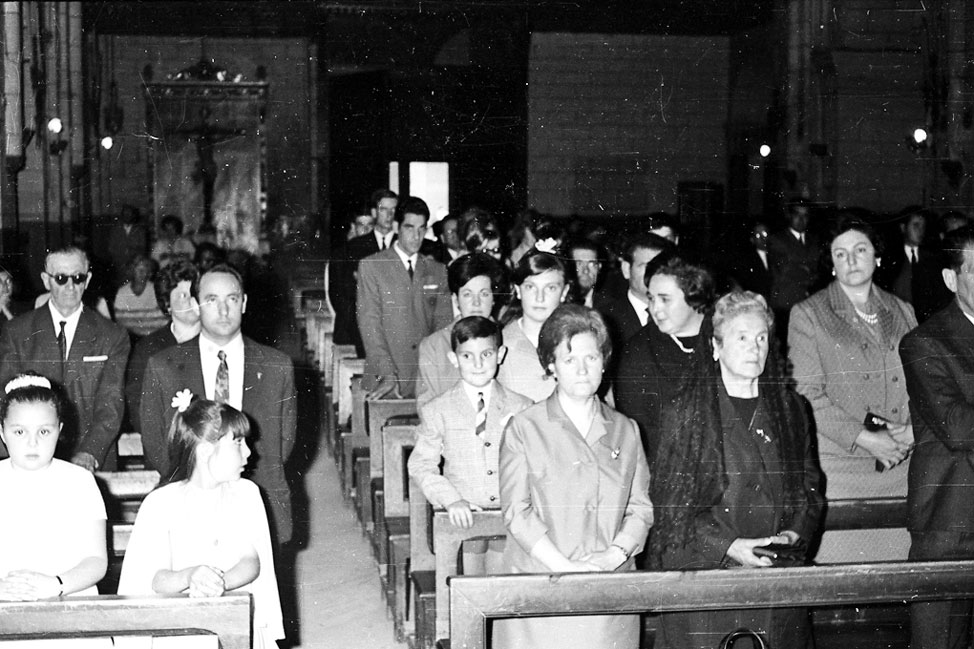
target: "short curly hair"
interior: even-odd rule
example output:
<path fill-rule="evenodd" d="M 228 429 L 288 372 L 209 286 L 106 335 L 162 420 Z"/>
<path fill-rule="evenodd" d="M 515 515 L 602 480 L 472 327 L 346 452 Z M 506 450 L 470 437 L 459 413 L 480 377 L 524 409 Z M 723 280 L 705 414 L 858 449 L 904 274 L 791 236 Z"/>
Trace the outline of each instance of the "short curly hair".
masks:
<path fill-rule="evenodd" d="M 575 304 L 562 304 L 555 309 L 542 326 L 539 335 L 538 358 L 547 375 L 552 375 L 550 367 L 555 361 L 555 351 L 562 342 L 569 344 L 574 336 L 585 333 L 593 333 L 603 357 L 603 362 L 608 363 L 612 353 L 611 339 L 602 316 L 593 309 Z"/>
<path fill-rule="evenodd" d="M 664 264 L 656 268 L 652 275 L 647 275 L 646 282 L 648 287 L 650 278 L 661 275 L 673 277 L 678 287 L 683 293 L 686 304 L 699 313 L 704 313 L 713 306 L 715 299 L 715 283 L 711 272 L 705 267 L 701 265 L 690 263 L 678 256 L 670 257 Z"/>
<path fill-rule="evenodd" d="M 773 314 L 764 297 L 751 291 L 733 291 L 721 297 L 714 305 L 714 313 L 712 318 L 713 336 L 717 341 L 723 343 L 724 333 L 723 329 L 726 324 L 738 316 L 746 314 L 756 314 L 764 318 L 769 330 L 773 328 L 774 318 Z"/>

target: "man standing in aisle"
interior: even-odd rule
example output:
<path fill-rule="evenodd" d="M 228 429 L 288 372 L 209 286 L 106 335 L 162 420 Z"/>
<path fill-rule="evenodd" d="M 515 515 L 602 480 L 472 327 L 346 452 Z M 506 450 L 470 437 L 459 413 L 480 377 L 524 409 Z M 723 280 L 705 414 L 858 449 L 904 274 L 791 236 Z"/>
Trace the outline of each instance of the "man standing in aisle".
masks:
<path fill-rule="evenodd" d="M 334 343 L 355 345 L 360 356 L 364 352 L 356 320 L 356 271 L 358 263 L 367 256 L 389 248 L 395 239 L 394 219 L 398 200 L 397 194 L 387 189 L 380 189 L 373 192 L 369 200 L 370 211 L 373 219 L 373 227 L 370 232 L 350 239 L 345 245 L 344 250 L 334 258 L 329 269 L 329 297 L 336 314 L 336 320 L 334 326 Z"/>
<path fill-rule="evenodd" d="M 114 470 L 116 457 L 114 443 L 120 429 L 124 408 L 123 382 L 130 346 L 128 332 L 82 304 L 82 297 L 92 277 L 86 252 L 76 247 L 69 246 L 48 253 L 41 278 L 51 297 L 45 304 L 4 324 L 0 341 L 0 385 L 25 371 L 33 371 L 63 385 L 67 399 L 62 438 L 68 441 L 66 459 L 89 470 Z"/>
<path fill-rule="evenodd" d="M 279 547 L 292 538 L 291 496 L 284 472 L 284 466 L 294 446 L 296 430 L 296 395 L 293 365 L 289 357 L 274 349 L 261 345 L 242 335 L 241 327 L 247 301 L 242 278 L 237 270 L 227 264 L 218 264 L 201 275 L 193 285 L 194 297 L 199 304 L 201 335 L 161 351 L 149 359 L 144 378 L 145 389 L 140 406 L 143 444 L 147 463 L 161 473 L 164 480 L 168 478 L 170 468 L 167 450 L 167 434 L 175 412 L 172 402 L 177 393 L 187 389 L 196 396 L 226 403 L 247 415 L 252 426 L 248 442 L 253 452 L 247 476 L 260 486 L 268 508 L 272 534 Z"/>
<path fill-rule="evenodd" d="M 971 496 L 974 492 L 974 348 L 970 345 L 974 336 L 974 228 L 966 226 L 945 236 L 943 281 L 954 296 L 953 301 L 903 338 L 900 347 L 909 397 L 915 444 L 909 471 L 908 494 L 908 526 L 912 542 L 909 558 L 913 561 L 974 559 L 974 512 L 971 508 Z M 911 604 L 911 648 L 916 649 L 955 649 L 970 646 L 974 605 L 971 600 L 949 600 Z"/>
<path fill-rule="evenodd" d="M 445 266 L 419 253 L 426 231 L 430 210 L 422 199 L 408 196 L 398 209 L 399 237 L 391 247 L 363 259 L 358 266 L 357 303 L 358 324 L 366 356 L 365 374 L 362 386 L 368 391 L 367 398 L 374 399 L 389 397 L 411 398 L 415 396 L 418 367 L 418 347 L 421 340 L 452 321 L 453 317 Z"/>

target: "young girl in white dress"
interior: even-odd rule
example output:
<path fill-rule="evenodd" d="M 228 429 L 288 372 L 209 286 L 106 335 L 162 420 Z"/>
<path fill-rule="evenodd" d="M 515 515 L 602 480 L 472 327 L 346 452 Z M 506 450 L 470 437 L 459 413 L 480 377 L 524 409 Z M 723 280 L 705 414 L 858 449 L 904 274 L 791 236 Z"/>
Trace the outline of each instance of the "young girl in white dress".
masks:
<path fill-rule="evenodd" d="M 92 474 L 83 468 L 54 458 L 61 428 L 61 402 L 48 379 L 35 374 L 23 374 L 8 382 L 0 398 L 0 437 L 10 457 L 0 461 L 0 518 L 3 528 L 0 538 L 0 601 L 34 601 L 70 595 L 98 595 L 96 584 L 105 574 L 107 566 L 105 505 Z M 5 642 L 3 647 L 91 647 L 112 646 L 109 639 L 40 640 Z"/>
<path fill-rule="evenodd" d="M 230 406 L 207 400 L 196 399 L 185 389 L 172 400 L 177 411 L 169 432 L 170 466 L 175 468 L 170 482 L 149 494 L 141 505 L 125 555 L 118 590 L 119 595 L 172 594 L 187 593 L 192 597 L 218 597 L 227 592 L 241 590 L 254 594 L 254 649 L 275 648 L 275 641 L 284 637 L 282 616 L 266 512 L 256 484 L 240 477 L 250 455 L 246 442 L 249 426 L 247 417 Z"/>

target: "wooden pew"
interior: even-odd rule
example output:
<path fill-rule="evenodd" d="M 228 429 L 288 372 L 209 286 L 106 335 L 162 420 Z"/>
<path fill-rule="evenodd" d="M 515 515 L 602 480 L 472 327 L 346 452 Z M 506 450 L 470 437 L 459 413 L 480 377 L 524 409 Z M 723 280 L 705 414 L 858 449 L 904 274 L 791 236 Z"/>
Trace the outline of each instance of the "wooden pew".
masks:
<path fill-rule="evenodd" d="M 907 510 L 905 498 L 877 498 L 873 499 L 851 499 L 830 501 L 823 527 L 828 530 L 891 529 L 905 527 Z M 452 637 L 444 634 L 444 617 L 442 606 L 445 598 L 449 597 L 448 589 L 441 588 L 445 580 L 449 581 L 456 573 L 457 556 L 464 540 L 451 539 L 449 549 L 445 548 L 443 540 L 434 540 L 434 549 L 438 546 L 443 548 L 443 553 L 437 552 L 433 557 L 436 573 L 434 585 L 436 592 L 436 636 L 432 642 Z M 423 522 L 427 518 L 411 507 L 411 544 L 417 553 L 417 565 L 428 561 L 417 538 L 423 534 Z M 493 537 L 492 552 L 504 544 L 495 538 L 507 533 L 501 521 L 495 535 L 489 533 L 469 534 L 469 537 Z M 418 646 L 430 646 L 430 641 L 427 630 L 419 628 L 417 619 L 416 637 Z M 824 609 L 815 613 L 827 613 L 839 620 L 849 616 L 841 609 L 831 611 Z M 448 525 L 445 512 L 436 512 L 434 519 L 442 519 L 439 529 L 446 533 Z M 434 521 L 434 538 L 437 529 Z M 452 556 L 452 573 L 449 560 Z M 418 599 L 414 592 L 414 602 Z"/>
<path fill-rule="evenodd" d="M 351 399 L 351 381 L 352 375 L 348 375 L 346 384 L 342 383 L 342 373 L 340 363 L 343 359 L 356 359 L 356 352 L 353 345 L 340 345 L 330 344 L 330 355 L 331 361 L 324 374 L 323 388 L 326 396 L 321 400 L 326 418 L 324 423 L 327 443 L 334 455 L 337 451 L 341 427 L 348 422 L 341 422 L 338 414 L 340 396 L 343 391 L 348 391 L 347 400 Z"/>
<path fill-rule="evenodd" d="M 388 561 L 386 580 L 386 593 L 393 617 L 397 638 L 402 639 L 407 633 L 406 624 L 411 527 L 410 523 L 409 478 L 406 464 L 416 438 L 416 425 L 387 425 L 382 428 L 383 448 L 383 514 L 376 518 L 376 537 L 386 544 Z"/>
<path fill-rule="evenodd" d="M 138 509 L 144 497 L 156 487 L 160 478 L 158 472 L 147 470 L 133 470 L 114 472 L 96 472 L 95 477 L 104 498 L 108 518 L 106 534 L 108 545 L 108 568 L 105 576 L 99 584 L 102 592 L 115 592 L 121 568 L 121 564 L 132 530 Z"/>
<path fill-rule="evenodd" d="M 250 594 L 233 594 L 215 598 L 190 598 L 185 595 L 144 598 L 109 596 L 85 597 L 67 597 L 39 602 L 0 602 L 0 636 L 1 640 L 128 635 L 176 635 L 208 633 L 216 635 L 223 649 L 251 649 L 252 607 Z"/>
<path fill-rule="evenodd" d="M 374 529 L 374 515 L 373 498 L 382 490 L 383 464 L 382 455 L 383 451 L 382 430 L 386 423 L 395 418 L 415 418 L 417 412 L 415 399 L 366 399 L 366 433 L 369 438 L 369 453 L 368 482 L 362 474 L 362 487 L 368 487 L 364 492 L 360 492 L 358 502 L 360 519 L 367 529 Z M 376 547 L 381 562 L 384 549 Z"/>
<path fill-rule="evenodd" d="M 465 530 L 457 528 L 450 523 L 445 510 L 435 510 L 433 517 L 433 552 L 435 560 L 436 618 L 435 639 L 450 638 L 450 597 L 448 585 L 449 579 L 457 575 L 458 560 L 463 542 L 469 539 L 480 537 L 494 537 L 507 535 L 500 510 L 486 510 L 482 512 L 473 512 L 473 526 Z"/>
<path fill-rule="evenodd" d="M 336 455 L 343 487 L 343 495 L 347 498 L 351 497 L 355 486 L 353 469 L 354 459 L 357 453 L 368 452 L 368 438 L 365 432 L 365 417 L 364 412 L 365 392 L 361 386 L 361 374 L 350 378 L 349 399 L 351 403 L 348 407 L 351 422 L 349 430 L 342 432 L 339 438 L 339 451 Z"/>
<path fill-rule="evenodd" d="M 433 554 L 432 521 L 433 511 L 417 483 L 410 478 L 409 483 L 409 582 L 404 605 L 405 612 L 404 634 L 418 639 L 411 645 L 415 648 L 419 647 L 430 648 L 435 642 L 435 558 Z M 425 645 L 419 642 L 420 637 L 426 639 Z"/>
<path fill-rule="evenodd" d="M 904 601 L 928 601 L 974 597 L 974 561 L 858 564 L 766 570 L 720 570 L 685 572 L 584 573 L 474 577 L 456 577 L 450 580 L 450 646 L 456 649 L 485 649 L 487 623 L 490 618 L 547 615 L 665 612 L 794 606 L 835 606 Z"/>

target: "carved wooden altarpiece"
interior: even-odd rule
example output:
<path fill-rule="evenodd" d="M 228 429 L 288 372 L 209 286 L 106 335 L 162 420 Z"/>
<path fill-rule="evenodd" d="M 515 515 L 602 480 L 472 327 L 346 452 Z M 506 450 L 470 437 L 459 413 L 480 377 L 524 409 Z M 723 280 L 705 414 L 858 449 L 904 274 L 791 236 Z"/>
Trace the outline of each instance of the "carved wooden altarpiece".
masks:
<path fill-rule="evenodd" d="M 174 75 L 166 82 L 145 84 L 146 126 L 150 151 L 148 156 L 150 189 L 156 225 L 163 215 L 171 214 L 182 218 L 186 232 L 195 232 L 206 225 L 215 228 L 218 243 L 226 247 L 256 251 L 266 218 L 267 163 L 263 129 L 269 83 L 242 81 L 240 75 L 231 80 L 225 70 L 204 60 Z"/>

